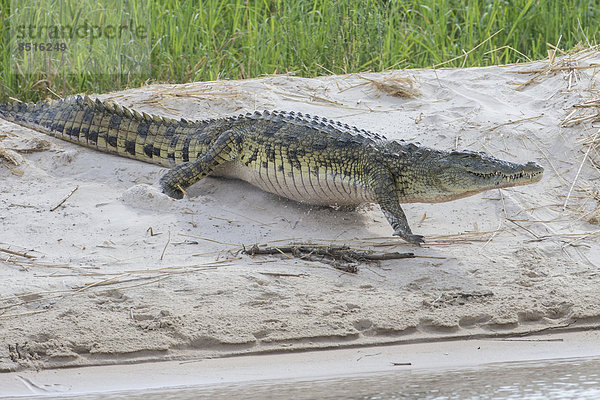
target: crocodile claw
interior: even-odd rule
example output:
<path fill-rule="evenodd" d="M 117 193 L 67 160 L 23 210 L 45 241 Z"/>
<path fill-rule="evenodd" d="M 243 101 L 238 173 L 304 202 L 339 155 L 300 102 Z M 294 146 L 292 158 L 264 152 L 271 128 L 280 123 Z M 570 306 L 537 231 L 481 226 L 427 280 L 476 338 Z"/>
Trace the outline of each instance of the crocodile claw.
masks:
<path fill-rule="evenodd" d="M 405 240 L 406 242 L 419 246 L 423 243 L 424 243 L 424 236 L 422 235 L 418 235 L 397 231 L 392 235 L 397 236 L 398 236 Z"/>
<path fill-rule="evenodd" d="M 160 184 L 161 190 L 162 192 L 172 198 L 179 200 L 183 198 L 184 194 L 180 189 L 176 187 L 172 187 L 165 182 L 161 180 Z"/>

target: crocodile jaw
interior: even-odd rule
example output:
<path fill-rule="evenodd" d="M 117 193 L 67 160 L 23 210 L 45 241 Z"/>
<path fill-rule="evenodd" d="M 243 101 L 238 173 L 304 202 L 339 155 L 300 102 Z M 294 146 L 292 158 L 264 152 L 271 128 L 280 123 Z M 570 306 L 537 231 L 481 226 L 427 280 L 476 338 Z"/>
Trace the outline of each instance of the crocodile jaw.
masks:
<path fill-rule="evenodd" d="M 411 166 L 403 170 L 410 173 L 409 183 L 397 181 L 400 203 L 422 202 L 427 203 L 436 203 L 456 200 L 489 190 L 531 184 L 537 182 L 542 178 L 544 169 L 539 165 L 533 162 L 522 164 L 501 160 L 484 153 L 468 151 L 442 151 L 426 148 L 417 150 Z"/>
<path fill-rule="evenodd" d="M 473 195 L 487 190 L 511 187 L 531 184 L 542 180 L 544 170 L 541 166 L 533 162 L 522 164 L 513 163 L 501 160 L 495 160 L 494 166 L 490 167 L 488 159 L 484 169 L 476 169 L 471 165 L 467 166 L 456 164 L 445 168 L 437 175 L 438 187 L 441 189 L 438 197 L 440 201 L 446 201 L 458 199 Z"/>

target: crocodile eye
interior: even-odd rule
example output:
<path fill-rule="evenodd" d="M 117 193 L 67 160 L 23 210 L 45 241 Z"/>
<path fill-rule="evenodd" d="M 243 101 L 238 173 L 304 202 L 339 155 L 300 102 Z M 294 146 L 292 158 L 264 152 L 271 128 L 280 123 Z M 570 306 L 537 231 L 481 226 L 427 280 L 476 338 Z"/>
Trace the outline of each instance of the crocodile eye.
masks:
<path fill-rule="evenodd" d="M 453 151 L 449 154 L 452 156 L 465 159 L 479 159 L 487 154 L 480 152 L 475 152 L 467 150 L 462 150 L 464 151 Z"/>

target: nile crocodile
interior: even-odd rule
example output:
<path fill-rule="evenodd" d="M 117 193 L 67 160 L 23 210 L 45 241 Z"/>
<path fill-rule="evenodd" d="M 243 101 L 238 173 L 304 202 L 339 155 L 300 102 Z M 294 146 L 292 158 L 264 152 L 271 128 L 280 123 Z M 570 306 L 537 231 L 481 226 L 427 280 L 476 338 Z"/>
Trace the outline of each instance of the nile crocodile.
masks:
<path fill-rule="evenodd" d="M 163 193 L 180 200 L 189 186 L 209 175 L 242 179 L 264 190 L 299 202 L 317 205 L 355 205 L 368 202 L 377 202 L 394 230 L 394 234 L 411 243 L 420 244 L 424 237 L 412 233 L 400 204 L 417 202 L 436 203 L 458 199 L 488 190 L 532 183 L 541 180 L 543 168 L 535 163 L 518 164 L 497 159 L 483 153 L 468 151 L 443 151 L 401 141 L 391 141 L 377 134 L 326 119 L 293 112 L 266 111 L 231 117 L 199 121 L 176 120 L 131 110 L 108 101 L 92 100 L 88 97 L 74 96 L 62 100 L 36 103 L 13 103 L 0 105 L 0 118 L 94 149 L 172 168 L 159 180 Z"/>

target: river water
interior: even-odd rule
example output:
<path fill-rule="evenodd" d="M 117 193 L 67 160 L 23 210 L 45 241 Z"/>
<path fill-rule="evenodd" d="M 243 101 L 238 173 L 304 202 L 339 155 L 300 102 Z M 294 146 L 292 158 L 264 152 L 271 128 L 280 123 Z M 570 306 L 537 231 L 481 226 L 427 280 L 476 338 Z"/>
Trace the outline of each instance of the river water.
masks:
<path fill-rule="evenodd" d="M 204 399 L 275 399 L 286 398 L 298 400 L 309 399 L 358 399 L 363 400 L 396 399 L 425 399 L 429 400 L 474 399 L 600 399 L 600 358 L 573 359 L 495 364 L 457 369 L 434 369 L 412 370 L 401 367 L 396 371 L 363 375 L 338 376 L 326 379 L 310 380 L 270 380 L 221 385 L 179 387 L 175 388 L 102 393 L 78 395 L 78 399 L 94 400 L 107 399 L 142 399 L 147 400 L 170 399 L 181 400 Z M 43 396 L 45 400 L 59 397 Z"/>

